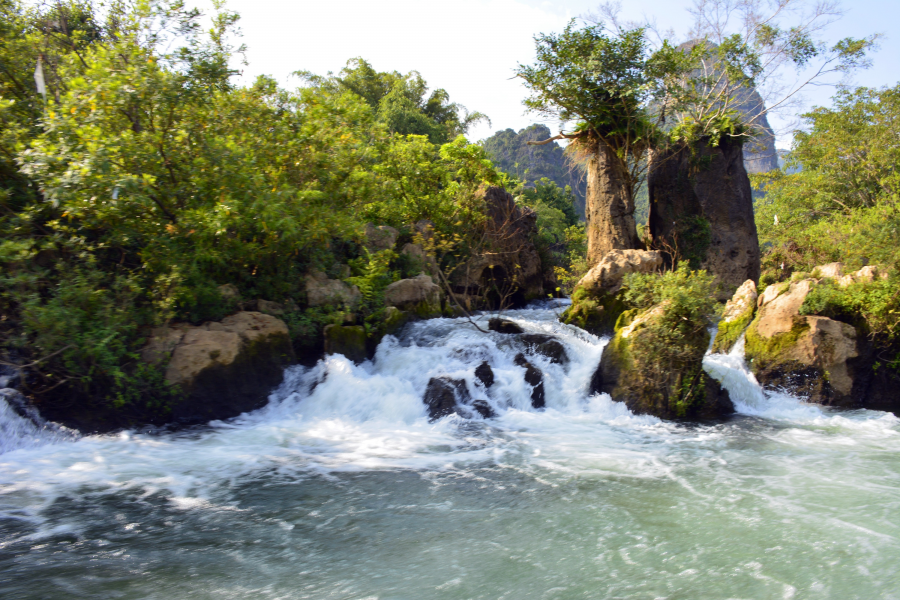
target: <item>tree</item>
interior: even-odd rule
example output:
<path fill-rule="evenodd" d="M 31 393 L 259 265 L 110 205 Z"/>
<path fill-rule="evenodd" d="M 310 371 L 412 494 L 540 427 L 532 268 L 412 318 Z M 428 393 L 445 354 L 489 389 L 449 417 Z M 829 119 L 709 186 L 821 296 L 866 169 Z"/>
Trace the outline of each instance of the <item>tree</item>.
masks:
<path fill-rule="evenodd" d="M 314 86 L 336 93 L 348 90 L 360 97 L 375 110 L 377 120 L 385 125 L 391 133 L 427 136 L 432 143 L 443 144 L 468 131 L 470 126 L 480 121 L 490 121 L 480 112 L 469 112 L 462 104 L 450 102 L 449 95 L 444 89 L 438 88 L 428 94 L 428 85 L 416 70 L 404 75 L 397 72 L 378 72 L 368 62 L 361 58 L 350 59 L 338 75 L 319 76 L 305 71 L 295 73 Z"/>
<path fill-rule="evenodd" d="M 541 143 L 548 143 L 554 139 L 570 139 L 575 153 L 587 158 L 587 181 L 586 216 L 588 228 L 588 261 L 595 263 L 610 250 L 636 248 L 641 245 L 634 223 L 634 196 L 643 179 L 646 169 L 645 154 L 657 132 L 647 110 L 647 103 L 657 93 L 653 87 L 663 73 L 671 71 L 685 61 L 667 44 L 652 54 L 643 27 L 611 32 L 602 24 L 577 28 L 574 19 L 561 34 L 542 34 L 536 37 L 537 63 L 531 66 L 519 65 L 517 73 L 532 91 L 525 105 L 540 114 L 576 124 L 574 133 L 562 133 Z"/>

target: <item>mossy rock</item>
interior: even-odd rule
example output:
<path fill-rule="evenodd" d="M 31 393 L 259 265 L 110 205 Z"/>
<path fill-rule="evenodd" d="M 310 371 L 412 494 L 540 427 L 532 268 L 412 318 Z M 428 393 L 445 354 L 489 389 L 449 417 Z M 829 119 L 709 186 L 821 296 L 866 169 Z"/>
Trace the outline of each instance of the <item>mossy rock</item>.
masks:
<path fill-rule="evenodd" d="M 594 335 L 609 335 L 614 333 L 618 318 L 628 307 L 616 296 L 603 293 L 599 295 L 592 295 L 582 288 L 577 288 L 572 296 L 572 304 L 561 316 L 562 321 L 567 324 L 574 325 Z"/>
<path fill-rule="evenodd" d="M 340 354 L 357 364 L 367 359 L 367 335 L 364 327 L 359 325 L 353 326 L 329 325 L 324 328 L 325 348 L 325 354 Z"/>
<path fill-rule="evenodd" d="M 727 323 L 724 319 L 719 322 L 717 334 L 712 347 L 712 352 L 717 353 L 728 353 L 739 339 L 753 319 L 755 312 L 755 306 L 749 307 L 738 316 Z"/>
<path fill-rule="evenodd" d="M 734 407 L 726 391 L 702 370 L 702 359 L 709 342 L 709 334 L 704 327 L 696 327 L 689 337 L 682 340 L 677 355 L 667 355 L 668 348 L 650 343 L 658 334 L 655 327 L 665 310 L 665 305 L 659 305 L 641 313 L 633 310 L 622 313 L 617 323 L 615 335 L 603 352 L 600 364 L 592 379 L 590 392 L 608 393 L 614 400 L 623 401 L 634 413 L 651 414 L 664 419 L 720 419 L 734 412 Z"/>

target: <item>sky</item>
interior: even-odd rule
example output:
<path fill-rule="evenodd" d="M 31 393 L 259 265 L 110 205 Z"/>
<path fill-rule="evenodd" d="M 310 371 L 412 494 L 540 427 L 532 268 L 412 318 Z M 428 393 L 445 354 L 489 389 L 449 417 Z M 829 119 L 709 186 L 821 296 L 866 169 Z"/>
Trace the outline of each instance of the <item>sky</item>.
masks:
<path fill-rule="evenodd" d="M 431 87 L 446 88 L 452 101 L 486 114 L 492 121 L 469 129 L 468 138 L 475 141 L 507 128 L 518 130 L 538 121 L 546 124 L 556 133 L 560 124 L 527 112 L 522 102 L 529 92 L 513 74 L 517 65 L 534 61 L 534 35 L 562 31 L 569 20 L 596 10 L 600 2 L 585 0 L 542 1 L 534 0 L 455 0 L 447 3 L 422 0 L 228 0 L 228 7 L 241 15 L 242 42 L 247 45 L 248 66 L 242 66 L 244 83 L 261 74 L 273 75 L 282 85 L 293 89 L 301 82 L 290 74 L 298 69 L 320 74 L 339 71 L 350 57 L 363 57 L 379 71 L 419 71 Z M 853 84 L 879 87 L 900 82 L 900 36 L 889 35 L 900 23 L 900 0 L 857 0 L 843 3 L 846 15 L 824 33 L 831 42 L 847 36 L 861 37 L 877 33 L 885 34 L 873 59 L 873 67 L 854 76 Z M 628 0 L 621 9 L 624 20 L 655 20 L 660 29 L 673 30 L 681 42 L 693 20 L 688 11 L 694 0 Z M 788 147 L 798 108 L 772 119 L 780 147 Z M 834 88 L 814 87 L 805 92 L 801 108 L 828 104 Z"/>

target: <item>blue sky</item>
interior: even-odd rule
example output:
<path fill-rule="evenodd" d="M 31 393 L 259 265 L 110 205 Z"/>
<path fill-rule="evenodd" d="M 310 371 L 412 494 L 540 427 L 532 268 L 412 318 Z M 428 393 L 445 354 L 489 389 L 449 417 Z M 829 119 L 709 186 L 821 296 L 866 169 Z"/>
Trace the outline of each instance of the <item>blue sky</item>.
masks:
<path fill-rule="evenodd" d="M 414 0 L 367 1 L 363 0 L 230 0 L 227 6 L 239 12 L 250 65 L 244 68 L 246 80 L 262 73 L 272 75 L 288 87 L 298 85 L 289 75 L 294 70 L 306 70 L 322 74 L 339 70 L 350 57 L 363 56 L 379 70 L 419 71 L 432 86 L 446 88 L 453 100 L 490 116 L 493 126 L 482 125 L 470 132 L 470 139 L 478 140 L 504 128 L 519 129 L 539 120 L 535 115 L 525 113 L 522 101 L 527 91 L 512 75 L 517 64 L 532 61 L 535 33 L 560 31 L 569 20 L 596 9 L 599 2 L 579 0 L 544 2 L 533 0 L 455 0 L 451 3 Z M 876 86 L 893 85 L 900 81 L 900 37 L 891 36 L 891 30 L 900 27 L 900 0 L 858 0 L 843 3 L 847 15 L 826 32 L 828 39 L 884 33 L 880 51 L 873 55 L 873 67 L 853 77 L 858 85 Z M 693 20 L 688 12 L 692 0 L 628 0 L 623 7 L 623 18 L 641 20 L 644 16 L 655 20 L 661 29 L 673 29 L 682 39 Z M 819 87 L 804 92 L 805 106 L 828 104 L 833 88 Z M 780 146 L 789 145 L 793 110 L 776 120 Z M 552 130 L 558 129 L 558 123 L 548 123 Z"/>

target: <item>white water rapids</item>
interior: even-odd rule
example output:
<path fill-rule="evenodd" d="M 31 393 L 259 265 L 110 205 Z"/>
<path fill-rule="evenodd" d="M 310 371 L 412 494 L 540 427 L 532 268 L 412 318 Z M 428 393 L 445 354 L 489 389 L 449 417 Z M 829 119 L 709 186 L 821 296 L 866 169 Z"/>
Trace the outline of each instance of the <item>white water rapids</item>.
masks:
<path fill-rule="evenodd" d="M 313 368 L 292 367 L 266 408 L 195 431 L 158 435 L 132 433 L 74 438 L 36 428 L 0 404 L 0 547 L 0 598 L 345 598 L 350 599 L 537 598 L 900 598 L 900 419 L 875 411 L 833 411 L 783 394 L 763 392 L 744 365 L 741 346 L 730 355 L 707 355 L 704 366 L 728 388 L 739 414 L 722 424 L 677 424 L 634 414 L 607 396 L 587 396 L 588 384 L 606 342 L 560 322 L 552 308 L 508 312 L 527 331 L 557 335 L 571 361 L 564 367 L 535 354 L 527 358 L 544 373 L 547 409 L 531 409 L 530 390 L 513 358 L 523 349 L 512 335 L 480 332 L 463 320 L 438 319 L 410 325 L 400 338 L 385 338 L 373 361 L 357 366 L 335 355 Z M 453 415 L 430 424 L 421 398 L 430 377 L 441 375 L 465 379 L 473 397 L 489 400 L 497 418 L 465 420 Z M 485 359 L 492 365 L 496 381 L 489 391 L 475 384 L 474 369 Z"/>

